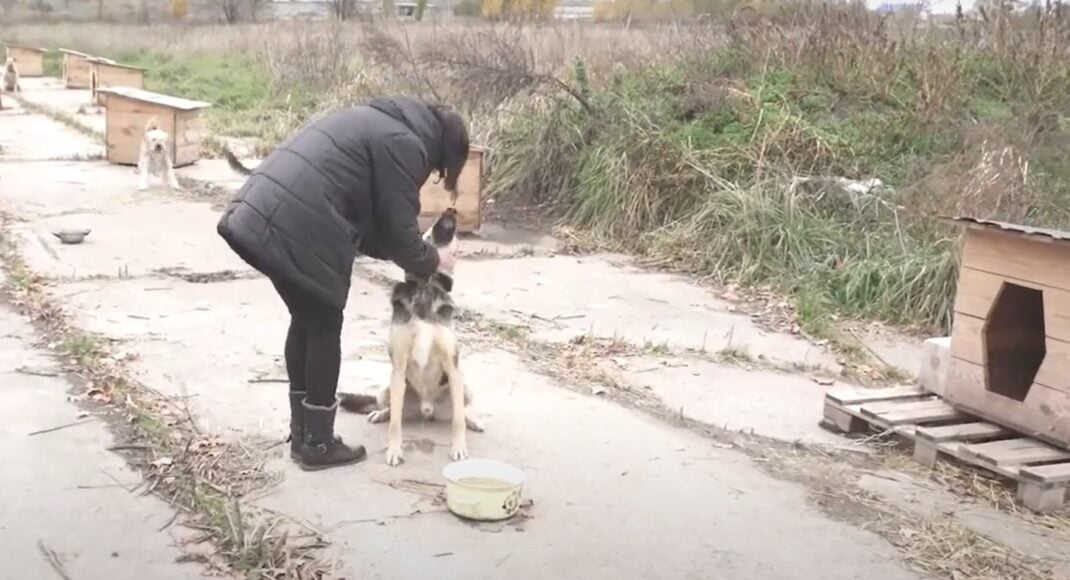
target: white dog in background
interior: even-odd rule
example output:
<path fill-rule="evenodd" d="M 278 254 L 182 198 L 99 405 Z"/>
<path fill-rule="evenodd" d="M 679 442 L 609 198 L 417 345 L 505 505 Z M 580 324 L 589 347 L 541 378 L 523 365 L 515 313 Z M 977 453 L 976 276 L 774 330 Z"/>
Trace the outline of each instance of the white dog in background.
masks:
<path fill-rule="evenodd" d="M 7 57 L 2 73 L 0 73 L 0 87 L 2 87 L 2 92 L 12 93 L 21 92 L 20 75 L 14 57 Z"/>
<path fill-rule="evenodd" d="M 178 190 L 180 186 L 175 175 L 169 147 L 170 135 L 159 127 L 158 121 L 154 117 L 146 125 L 140 148 L 138 167 L 140 180 L 138 189 L 142 191 L 147 189 L 150 174 L 161 174 L 166 183 L 171 189 Z"/>
<path fill-rule="evenodd" d="M 3 93 L 10 93 L 22 92 L 22 87 L 18 80 L 18 66 L 15 65 L 15 59 L 12 57 L 7 57 L 7 59 L 3 64 L 3 69 L 0 73 L 0 109 L 3 109 Z"/>

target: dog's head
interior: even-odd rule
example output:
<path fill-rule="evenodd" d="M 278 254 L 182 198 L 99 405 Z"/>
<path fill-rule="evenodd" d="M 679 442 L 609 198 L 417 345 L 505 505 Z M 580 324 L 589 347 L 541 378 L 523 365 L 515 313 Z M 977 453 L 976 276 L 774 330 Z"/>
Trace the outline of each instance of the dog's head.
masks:
<path fill-rule="evenodd" d="M 151 118 L 146 125 L 144 135 L 144 144 L 147 151 L 154 154 L 162 154 L 166 152 L 169 135 L 166 131 L 160 129 L 158 122 L 155 118 Z"/>
<path fill-rule="evenodd" d="M 5 61 L 5 70 L 9 73 L 16 73 L 16 59 L 13 57 L 7 57 Z"/>
<path fill-rule="evenodd" d="M 445 288 L 442 280 L 435 279 L 442 274 L 437 274 L 430 279 L 418 279 L 407 276 L 405 281 L 395 284 L 391 296 L 393 324 L 404 324 L 415 318 L 436 324 L 451 325 L 453 316 L 454 305 L 448 289 L 453 282 L 446 277 Z"/>

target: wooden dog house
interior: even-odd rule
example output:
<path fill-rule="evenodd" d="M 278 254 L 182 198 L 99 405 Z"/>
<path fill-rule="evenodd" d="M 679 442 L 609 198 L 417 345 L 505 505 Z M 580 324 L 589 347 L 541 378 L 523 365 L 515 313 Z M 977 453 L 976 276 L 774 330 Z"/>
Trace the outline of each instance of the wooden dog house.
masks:
<path fill-rule="evenodd" d="M 106 130 L 106 158 L 112 163 L 130 165 L 137 164 L 145 128 L 150 119 L 155 118 L 160 128 L 171 136 L 170 149 L 173 165 L 177 167 L 192 164 L 200 158 L 200 110 L 212 106 L 208 103 L 169 96 L 129 87 L 100 88 L 97 92 L 104 95 Z"/>
<path fill-rule="evenodd" d="M 458 180 L 458 196 L 454 206 L 458 213 L 458 231 L 466 233 L 478 232 L 482 222 L 482 184 L 485 171 L 484 159 L 485 152 L 482 148 L 474 146 L 470 148 L 467 162 Z M 435 183 L 438 178 L 436 171 L 420 190 L 421 212 L 419 218 L 420 228 L 425 231 L 443 211 L 452 205 L 450 195 L 440 183 Z"/>
<path fill-rule="evenodd" d="M 139 89 L 144 89 L 144 77 L 145 69 L 129 65 L 119 64 L 105 59 L 93 58 L 89 60 L 90 66 L 90 88 L 92 95 L 91 99 L 94 104 L 104 105 L 104 95 L 99 93 L 99 89 L 113 87 L 129 87 Z"/>
<path fill-rule="evenodd" d="M 15 59 L 20 76 L 27 77 L 39 77 L 44 76 L 44 57 L 47 51 L 41 48 L 23 46 L 10 43 L 5 43 L 6 51 L 6 57 L 11 57 Z"/>
<path fill-rule="evenodd" d="M 1070 233 L 970 218 L 951 218 L 954 222 L 967 224 L 954 311 L 950 364 L 943 397 L 957 408 L 1062 448 L 1070 449 Z"/>
<path fill-rule="evenodd" d="M 63 55 L 63 59 L 62 68 L 65 87 L 69 89 L 89 89 L 91 86 L 91 65 L 90 61 L 97 58 L 87 54 L 76 51 L 61 48 L 60 51 Z"/>

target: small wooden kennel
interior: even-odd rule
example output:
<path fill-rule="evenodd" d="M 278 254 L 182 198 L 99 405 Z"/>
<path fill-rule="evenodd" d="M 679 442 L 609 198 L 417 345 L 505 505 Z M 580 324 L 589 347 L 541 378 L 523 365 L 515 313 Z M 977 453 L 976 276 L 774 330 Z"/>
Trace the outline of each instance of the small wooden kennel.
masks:
<path fill-rule="evenodd" d="M 76 51 L 61 48 L 60 51 L 63 55 L 62 67 L 64 84 L 67 89 L 89 89 L 91 86 L 91 66 L 90 61 L 96 58 L 90 55 Z"/>
<path fill-rule="evenodd" d="M 951 345 L 951 361 L 943 395 L 948 402 L 967 412 L 1060 447 L 1070 449 L 1070 233 L 969 218 L 952 218 L 954 222 L 967 224 L 955 303 Z"/>
<path fill-rule="evenodd" d="M 97 92 L 104 95 L 107 158 L 112 164 L 137 165 L 146 124 L 153 118 L 157 120 L 159 128 L 171 135 L 170 149 L 173 165 L 177 167 L 192 164 L 200 158 L 200 110 L 212 106 L 208 103 L 169 96 L 129 87 L 99 88 Z"/>
<path fill-rule="evenodd" d="M 98 91 L 103 88 L 118 87 L 127 87 L 139 89 L 143 89 L 145 69 L 129 65 L 120 64 L 106 59 L 93 58 L 89 60 L 90 66 L 90 86 L 92 103 L 99 105 L 104 105 L 104 95 Z"/>
<path fill-rule="evenodd" d="M 24 77 L 39 77 L 44 76 L 44 57 L 47 51 L 42 48 L 29 47 L 9 43 L 5 43 L 6 51 L 6 57 L 11 57 L 15 59 L 19 74 Z"/>
<path fill-rule="evenodd" d="M 458 231 L 465 233 L 472 233 L 478 231 L 482 223 L 482 185 L 485 172 L 485 150 L 473 145 L 470 149 L 467 162 L 458 180 L 458 195 L 455 206 L 458 213 Z M 422 230 L 426 231 L 443 211 L 451 206 L 450 194 L 445 190 L 441 183 L 436 183 L 438 176 L 437 172 L 433 172 L 431 177 L 420 190 L 421 212 L 419 218 L 419 223 Z"/>

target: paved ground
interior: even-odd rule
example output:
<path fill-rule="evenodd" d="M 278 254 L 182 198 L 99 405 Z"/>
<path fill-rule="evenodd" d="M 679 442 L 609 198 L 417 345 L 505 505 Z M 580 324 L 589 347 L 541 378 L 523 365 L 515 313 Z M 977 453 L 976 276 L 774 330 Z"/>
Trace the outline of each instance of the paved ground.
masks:
<path fill-rule="evenodd" d="M 348 440 L 366 443 L 371 458 L 360 466 L 314 474 L 300 472 L 274 448 L 267 465 L 283 474 L 282 482 L 250 502 L 311 523 L 329 536 L 341 575 L 351 578 L 582 578 L 914 578 L 891 546 L 875 534 L 829 518 L 812 506 L 804 487 L 769 477 L 743 454 L 598 396 L 581 373 L 540 374 L 498 337 L 469 333 L 463 365 L 489 429 L 469 439 L 472 454 L 511 461 L 529 472 L 530 518 L 503 526 L 469 526 L 451 516 L 410 482 L 440 483 L 439 469 L 447 462 L 448 432 L 442 423 L 406 426 L 407 463 L 392 470 L 384 464 L 385 429 L 352 415 L 339 416 L 337 430 Z M 270 285 L 235 258 L 215 233 L 216 205 L 165 191 L 137 192 L 133 170 L 88 158 L 100 144 L 42 117 L 14 110 L 0 115 L 0 207 L 21 219 L 9 229 L 31 269 L 54 280 L 52 291 L 83 328 L 114 340 L 119 350 L 135 355 L 138 378 L 163 394 L 185 397 L 201 430 L 229 440 L 282 438 L 287 422 L 281 356 L 286 317 Z M 553 241 L 534 234 L 489 228 L 482 240 L 464 240 L 457 302 L 497 323 L 528 326 L 531 340 L 561 348 L 578 335 L 614 338 L 633 347 L 598 363 L 625 388 L 646 393 L 672 410 L 707 423 L 788 440 L 840 446 L 845 442 L 816 428 L 824 388 L 808 376 L 712 363 L 718 351 L 745 351 L 765 365 L 837 369 L 834 355 L 795 336 L 766 332 L 705 289 L 678 277 L 642 272 L 622 256 L 556 256 Z M 343 341 L 342 389 L 371 390 L 385 378 L 386 289 L 372 274 L 397 277 L 393 266 L 361 262 L 356 270 Z M 56 383 L 48 398 L 2 409 L 33 425 L 57 422 L 55 414 L 77 414 Z M 73 440 L 89 451 L 51 467 L 71 482 L 103 461 L 122 462 L 103 451 L 107 442 Z M 28 99 L 73 113 L 86 92 L 58 91 L 29 83 Z M 134 517 L 117 508 L 105 517 L 132 530 L 160 524 L 151 500 Z M 217 163 L 203 162 L 179 172 L 234 188 L 240 182 Z M 92 228 L 86 244 L 60 246 L 50 232 L 63 226 Z M 100 534 L 89 534 L 78 549 L 101 551 Z M 145 550 L 152 562 L 164 562 L 171 554 L 163 547 Z M 91 426 L 40 437 L 84 437 Z M 66 485 L 50 492 L 72 502 L 75 493 Z M 153 578 L 187 573 L 177 565 Z M 133 574 L 108 570 L 112 578 L 147 577 Z M 15 142 L 41 134 L 48 143 Z M 11 461 L 33 464 L 34 453 Z M 85 515 L 85 526 L 105 516 Z M 40 505 L 27 495 L 18 504 Z M 118 500 L 135 501 L 112 489 Z"/>
<path fill-rule="evenodd" d="M 38 542 L 55 553 L 63 570 L 72 578 L 130 578 L 190 579 L 202 577 L 197 565 L 174 563 L 183 552 L 179 544 L 190 535 L 180 526 L 166 526 L 173 518 L 173 510 L 153 497 L 130 492 L 140 484 L 140 475 L 128 468 L 124 460 L 106 449 L 114 444 L 105 422 L 69 402 L 68 393 L 72 386 L 63 375 L 62 365 L 43 347 L 31 324 L 5 304 L 0 304 L 0 381 L 4 386 L 4 404 L 0 406 L 0 463 L 5 466 L 0 482 L 4 497 L 0 510 L 0 543 L 4 564 L 0 579 L 61 578 L 42 553 Z M 33 434 L 75 422 L 79 424 L 55 431 Z"/>

